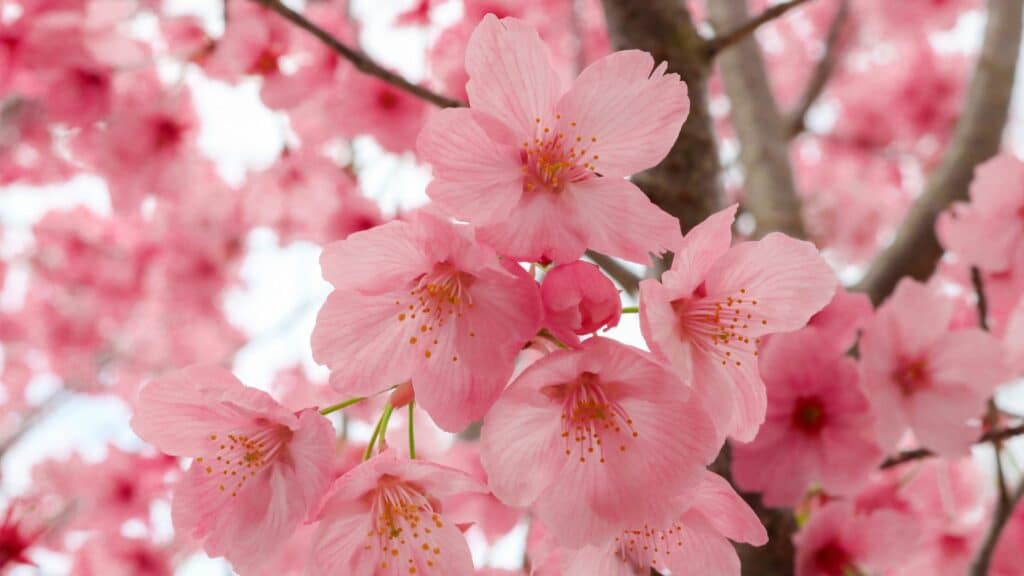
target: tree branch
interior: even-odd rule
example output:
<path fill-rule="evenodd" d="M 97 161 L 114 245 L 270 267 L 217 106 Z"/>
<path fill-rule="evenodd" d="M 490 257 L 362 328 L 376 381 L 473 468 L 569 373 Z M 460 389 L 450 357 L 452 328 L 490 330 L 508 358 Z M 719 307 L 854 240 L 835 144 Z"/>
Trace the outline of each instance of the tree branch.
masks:
<path fill-rule="evenodd" d="M 731 107 L 731 119 L 739 141 L 746 194 L 745 207 L 756 219 L 755 237 L 761 237 L 772 231 L 780 231 L 797 238 L 805 237 L 800 205 L 789 156 L 789 137 L 786 123 L 780 113 L 769 80 L 762 53 L 755 39 L 748 37 L 719 59 L 719 66 Z M 747 19 L 747 0 L 717 0 L 708 4 L 712 24 L 717 29 L 728 29 Z"/>
<path fill-rule="evenodd" d="M 849 15 L 849 0 L 841 0 L 826 36 L 824 51 L 815 68 L 794 110 L 789 114 L 787 122 L 788 126 L 787 130 L 790 138 L 797 136 L 806 128 L 805 122 L 808 112 L 823 92 L 839 59 L 842 31 Z"/>
<path fill-rule="evenodd" d="M 586 256 L 592 260 L 614 280 L 622 287 L 625 292 L 631 296 L 636 296 L 641 278 L 613 258 L 600 253 L 588 249 Z"/>
<path fill-rule="evenodd" d="M 719 179 L 720 162 L 708 102 L 708 81 L 711 69 L 705 50 L 707 41 L 699 35 L 685 3 L 677 0 L 602 0 L 609 35 L 615 50 L 640 49 L 651 53 L 656 61 L 667 61 L 669 72 L 678 73 L 687 86 L 690 100 L 690 112 L 677 140 L 667 157 L 656 167 L 634 176 L 632 180 L 661 208 L 679 219 L 683 232 L 688 230 L 723 206 L 724 200 Z"/>
<path fill-rule="evenodd" d="M 718 54 L 727 48 L 741 42 L 753 34 L 760 26 L 781 16 L 790 10 L 807 2 L 809 0 L 789 0 L 784 2 L 771 6 L 758 15 L 730 28 L 728 32 L 722 33 L 706 41 L 706 51 L 708 59 L 712 59 Z M 719 0 L 709 1 L 709 9 L 713 9 Z"/>
<path fill-rule="evenodd" d="M 1007 506 L 997 508 L 987 534 L 981 548 L 970 569 L 970 576 L 988 576 L 990 564 L 1004 527 L 1012 515 L 1014 509 L 1024 498 L 1024 482 L 1021 482 Z"/>
<path fill-rule="evenodd" d="M 975 167 L 998 153 L 1008 115 L 1020 46 L 1022 22 L 1022 0 L 989 0 L 983 47 L 969 88 L 964 109 L 958 120 L 951 143 L 937 168 L 931 173 L 923 193 L 914 203 L 900 226 L 892 243 L 872 263 L 856 289 L 867 293 L 875 304 L 881 303 L 904 275 L 925 281 L 931 274 L 943 252 L 934 230 L 935 219 L 955 200 L 965 200 Z"/>
<path fill-rule="evenodd" d="M 297 12 L 286 6 L 279 0 L 251 0 L 280 15 L 318 39 L 336 53 L 347 60 L 364 73 L 378 78 L 389 84 L 442 108 L 466 106 L 463 102 L 434 92 L 422 86 L 410 82 L 399 75 L 383 67 L 357 48 L 350 47 Z"/>
<path fill-rule="evenodd" d="M 925 447 L 901 452 L 884 460 L 880 466 L 881 470 L 897 466 L 909 462 L 933 456 L 936 455 Z M 992 442 L 1001 442 L 1014 437 L 1024 435 L 1024 424 L 990 431 L 983 435 L 976 443 L 980 444 Z"/>

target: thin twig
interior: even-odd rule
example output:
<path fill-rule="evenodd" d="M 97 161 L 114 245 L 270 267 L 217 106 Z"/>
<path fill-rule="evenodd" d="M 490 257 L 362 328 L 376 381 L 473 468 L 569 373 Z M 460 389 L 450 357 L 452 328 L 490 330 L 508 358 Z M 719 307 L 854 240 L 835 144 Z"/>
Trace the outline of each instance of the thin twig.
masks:
<path fill-rule="evenodd" d="M 849 14 L 849 0 L 840 0 L 840 3 L 826 36 L 824 52 L 819 60 L 795 109 L 790 113 L 788 121 L 788 131 L 790 139 L 797 136 L 806 129 L 806 117 L 810 109 L 821 95 L 831 76 L 839 59 L 841 33 Z"/>
<path fill-rule="evenodd" d="M 627 294 L 633 296 L 637 293 L 639 284 L 641 278 L 616 260 L 603 254 L 592 251 L 587 251 L 586 256 L 592 260 L 613 279 L 620 285 Z"/>
<path fill-rule="evenodd" d="M 777 18 L 789 11 L 807 2 L 809 0 L 790 0 L 772 6 L 732 30 L 716 36 L 708 40 L 706 46 L 707 58 L 712 59 L 723 50 L 744 40 L 756 31 L 760 26 Z"/>
<path fill-rule="evenodd" d="M 376 77 L 393 86 L 440 107 L 445 108 L 466 106 L 463 102 L 437 93 L 411 82 L 382 66 L 360 50 L 347 45 L 297 12 L 286 6 L 279 0 L 252 0 L 283 17 L 314 36 L 336 53 L 350 62 L 359 70 L 369 75 Z"/>
<path fill-rule="evenodd" d="M 1015 507 L 1024 497 L 1024 482 L 1022 482 L 1017 489 L 1006 507 L 1002 507 L 996 510 L 991 524 L 978 554 L 973 561 L 970 572 L 970 576 L 988 576 L 990 563 L 1004 528 L 1011 516 Z"/>
<path fill-rule="evenodd" d="M 976 295 L 979 327 L 986 332 L 990 330 L 988 323 L 988 308 L 987 299 L 985 294 L 982 276 L 980 270 L 976 267 L 971 267 L 971 281 Z"/>
<path fill-rule="evenodd" d="M 909 462 L 929 457 L 934 455 L 933 451 L 923 448 L 918 448 L 901 452 L 888 458 L 881 464 L 880 468 L 885 469 L 897 466 Z M 977 442 L 979 444 L 991 442 L 1000 442 L 1018 436 L 1024 435 L 1024 424 L 1015 426 L 991 431 L 981 436 Z"/>

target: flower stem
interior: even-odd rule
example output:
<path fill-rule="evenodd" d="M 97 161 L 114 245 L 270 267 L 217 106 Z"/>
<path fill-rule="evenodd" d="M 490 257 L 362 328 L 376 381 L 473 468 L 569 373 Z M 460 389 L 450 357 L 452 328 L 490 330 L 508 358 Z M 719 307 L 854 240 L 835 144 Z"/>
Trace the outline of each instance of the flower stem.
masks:
<path fill-rule="evenodd" d="M 356 404 L 366 399 L 366 397 L 357 397 L 320 409 L 321 415 L 327 415 L 337 411 L 343 410 L 343 409 Z"/>
<path fill-rule="evenodd" d="M 374 446 L 378 444 L 383 445 L 385 432 L 387 428 L 394 407 L 389 403 L 387 403 L 370 439 L 364 454 L 364 460 L 369 460 L 373 453 Z"/>
<path fill-rule="evenodd" d="M 410 402 L 408 406 L 408 433 L 409 453 L 410 459 L 415 459 L 416 456 L 414 422 L 414 412 L 415 402 Z"/>
<path fill-rule="evenodd" d="M 625 314 L 639 313 L 639 308 L 636 306 L 631 306 L 627 307 L 623 307 L 622 309 L 622 313 Z"/>

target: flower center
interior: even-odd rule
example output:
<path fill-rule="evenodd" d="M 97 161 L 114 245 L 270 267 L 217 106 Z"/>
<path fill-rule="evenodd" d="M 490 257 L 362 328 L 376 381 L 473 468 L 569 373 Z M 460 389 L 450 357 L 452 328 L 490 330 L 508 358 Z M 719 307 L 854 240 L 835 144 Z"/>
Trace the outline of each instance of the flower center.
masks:
<path fill-rule="evenodd" d="M 213 447 L 209 455 L 196 458 L 196 465 L 203 466 L 204 473 L 220 478 L 219 490 L 223 493 L 230 493 L 231 497 L 236 497 L 247 481 L 276 460 L 292 437 L 292 431 L 285 426 L 266 425 L 245 432 L 231 433 L 224 436 L 211 433 L 209 440 Z"/>
<path fill-rule="evenodd" d="M 755 350 L 761 339 L 754 336 L 763 332 L 768 326 L 768 321 L 757 312 L 758 301 L 746 296 L 746 288 L 741 288 L 738 294 L 719 298 L 702 297 L 703 285 L 695 291 L 694 297 L 683 298 L 672 301 L 671 306 L 677 317 L 679 334 L 682 339 L 691 341 L 703 349 L 713 354 L 723 367 L 732 364 L 738 367 L 744 363 L 740 358 L 745 354 L 752 353 L 756 357 L 759 353 Z"/>
<path fill-rule="evenodd" d="M 683 527 L 680 523 L 675 523 L 666 530 L 655 530 L 645 525 L 642 529 L 626 530 L 614 539 L 617 547 L 616 555 L 634 568 L 643 571 L 638 573 L 646 574 L 648 569 L 653 568 L 660 571 L 665 569 L 665 563 L 662 558 L 671 556 L 673 549 L 677 552 L 683 548 L 681 537 Z"/>
<path fill-rule="evenodd" d="M 853 564 L 851 556 L 841 544 L 835 540 L 831 540 L 815 552 L 814 559 L 815 566 L 821 574 L 828 576 L 846 576 L 851 573 L 855 574 L 859 573 L 853 568 Z"/>
<path fill-rule="evenodd" d="M 561 402 L 563 407 L 561 418 L 562 431 L 561 435 L 565 443 L 565 452 L 568 457 L 578 451 L 579 463 L 586 463 L 588 455 L 597 453 L 600 463 L 606 463 L 605 452 L 607 441 L 611 440 L 616 443 L 619 452 L 625 452 L 627 448 L 625 438 L 636 438 L 639 434 L 633 426 L 633 421 L 618 402 L 610 396 L 596 373 L 582 372 L 575 382 L 545 387 L 542 392 L 550 398 Z"/>
<path fill-rule="evenodd" d="M 423 345 L 424 357 L 429 360 L 433 355 L 432 347 L 440 343 L 435 333 L 454 320 L 462 317 L 464 310 L 473 308 L 472 297 L 469 290 L 475 280 L 473 276 L 456 270 L 448 264 L 441 264 L 431 273 L 425 274 L 416 280 L 409 291 L 409 299 L 394 301 L 400 310 L 397 316 L 398 323 L 412 322 L 415 327 L 407 343 L 411 346 Z M 452 356 L 451 361 L 458 362 L 458 356 Z M 475 337 L 475 333 L 470 332 L 469 337 Z"/>
<path fill-rule="evenodd" d="M 537 192 L 544 191 L 552 193 L 561 192 L 567 183 L 578 182 L 589 178 L 596 168 L 591 162 L 599 160 L 599 155 L 588 155 L 587 146 L 597 142 L 595 135 L 587 138 L 581 135 L 568 135 L 562 128 L 561 115 L 556 115 L 557 124 L 555 128 L 544 126 L 541 118 L 535 118 L 536 126 L 536 135 L 532 141 L 523 141 L 520 152 L 521 170 L 524 176 L 523 187 L 524 192 Z M 567 128 L 573 132 L 577 125 L 576 122 L 570 122 Z"/>
<path fill-rule="evenodd" d="M 823 401 L 817 396 L 811 397 L 801 397 L 796 400 L 792 416 L 792 423 L 795 428 L 810 435 L 818 435 L 827 423 L 827 417 Z"/>
<path fill-rule="evenodd" d="M 367 535 L 369 542 L 363 547 L 368 550 L 378 547 L 381 554 L 380 569 L 398 568 L 414 574 L 434 568 L 443 550 L 434 532 L 444 526 L 444 522 L 434 510 L 434 506 L 428 498 L 415 488 L 407 484 L 385 477 L 373 497 L 371 506 L 372 526 Z"/>
<path fill-rule="evenodd" d="M 927 388 L 930 384 L 930 380 L 928 372 L 927 364 L 924 359 L 919 359 L 911 361 L 905 360 L 901 362 L 897 369 L 893 372 L 892 376 L 904 396 L 909 396 L 919 391 Z"/>

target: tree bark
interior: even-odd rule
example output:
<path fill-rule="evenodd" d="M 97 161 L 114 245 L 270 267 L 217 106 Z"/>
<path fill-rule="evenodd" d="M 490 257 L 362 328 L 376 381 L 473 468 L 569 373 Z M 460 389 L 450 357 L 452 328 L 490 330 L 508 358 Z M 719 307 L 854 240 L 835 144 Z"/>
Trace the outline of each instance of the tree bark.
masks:
<path fill-rule="evenodd" d="M 754 36 L 749 36 L 721 54 L 718 61 L 724 84 L 731 106 L 731 118 L 739 141 L 746 194 L 744 206 L 756 219 L 755 237 L 761 237 L 772 231 L 780 231 L 794 237 L 803 238 L 805 233 L 789 155 L 789 130 L 787 121 L 780 112 L 771 87 L 761 51 Z M 746 0 L 713 0 L 708 2 L 709 14 L 716 30 L 730 30 L 749 20 Z"/>
<path fill-rule="evenodd" d="M 657 61 L 668 61 L 668 71 L 678 73 L 687 85 L 690 99 L 690 112 L 678 139 L 666 158 L 657 166 L 635 176 L 633 180 L 657 205 L 680 220 L 681 228 L 685 232 L 722 207 L 724 203 L 719 177 L 720 167 L 718 152 L 708 105 L 708 83 L 710 64 L 706 54 L 706 41 L 698 33 L 684 3 L 678 0 L 602 0 L 611 41 L 616 50 L 636 48 L 650 52 Z"/>

